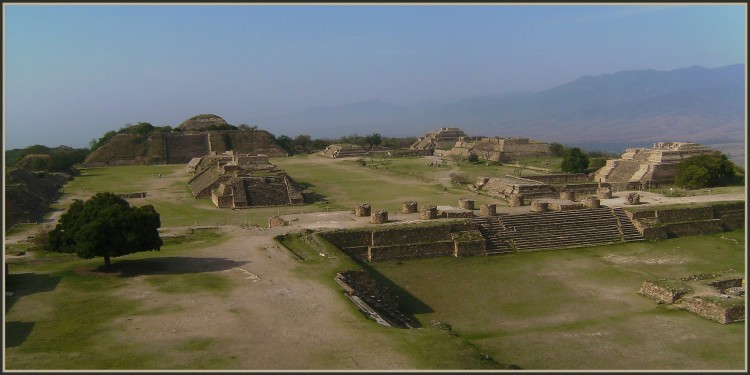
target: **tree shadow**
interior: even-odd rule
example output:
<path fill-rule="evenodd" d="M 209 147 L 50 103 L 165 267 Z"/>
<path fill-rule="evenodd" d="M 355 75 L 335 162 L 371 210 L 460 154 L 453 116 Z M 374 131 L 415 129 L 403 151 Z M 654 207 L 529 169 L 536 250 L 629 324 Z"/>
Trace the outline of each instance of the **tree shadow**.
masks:
<path fill-rule="evenodd" d="M 154 258 L 114 261 L 113 260 L 109 272 L 106 272 L 103 264 L 91 271 L 98 273 L 119 274 L 119 277 L 131 277 L 143 275 L 157 275 L 180 274 L 211 272 L 222 271 L 243 266 L 251 261 L 238 261 L 222 258 L 182 257 L 158 257 Z"/>
<path fill-rule="evenodd" d="M 9 273 L 6 278 L 6 290 L 14 295 L 5 297 L 5 312 L 7 313 L 11 308 L 21 297 L 36 293 L 53 291 L 57 286 L 61 280 L 61 276 L 51 276 L 48 274 L 24 273 Z"/>
<path fill-rule="evenodd" d="M 18 347 L 24 342 L 31 332 L 35 323 L 31 322 L 10 321 L 5 323 L 5 348 Z"/>
<path fill-rule="evenodd" d="M 432 308 L 419 299 L 379 272 L 366 262 L 353 258 L 352 259 L 357 263 L 375 279 L 394 293 L 398 298 L 398 304 L 400 312 L 409 317 L 411 321 L 418 324 L 418 320 L 414 316 L 418 314 L 425 314 L 435 312 Z"/>

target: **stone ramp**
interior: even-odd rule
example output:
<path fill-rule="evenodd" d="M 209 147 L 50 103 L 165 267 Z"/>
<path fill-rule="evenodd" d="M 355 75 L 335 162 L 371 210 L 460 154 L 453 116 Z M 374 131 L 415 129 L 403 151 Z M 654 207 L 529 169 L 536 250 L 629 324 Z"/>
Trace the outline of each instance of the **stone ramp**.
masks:
<path fill-rule="evenodd" d="M 620 214 L 614 209 L 603 207 L 600 208 L 525 214 L 475 218 L 474 220 L 486 241 L 488 254 L 494 254 L 511 252 L 582 247 L 613 244 L 631 241 L 644 240 L 625 213 L 618 207 Z"/>

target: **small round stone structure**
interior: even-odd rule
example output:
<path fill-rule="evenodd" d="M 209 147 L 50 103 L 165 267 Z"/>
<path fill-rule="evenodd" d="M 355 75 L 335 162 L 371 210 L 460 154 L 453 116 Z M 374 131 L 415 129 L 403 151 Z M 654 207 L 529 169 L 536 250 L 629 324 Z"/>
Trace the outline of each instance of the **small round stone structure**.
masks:
<path fill-rule="evenodd" d="M 360 217 L 366 217 L 371 215 L 371 206 L 368 204 L 360 204 L 362 205 L 357 205 L 355 208 L 355 216 Z"/>
<path fill-rule="evenodd" d="M 480 206 L 480 215 L 483 216 L 495 216 L 496 214 L 496 204 L 484 204 Z"/>
<path fill-rule="evenodd" d="M 472 210 L 474 209 L 474 200 L 466 198 L 460 198 L 459 201 L 459 207 L 463 209 Z"/>
<path fill-rule="evenodd" d="M 288 225 L 288 222 L 279 216 L 274 216 L 268 219 L 268 227 L 270 228 L 284 226 Z"/>
<path fill-rule="evenodd" d="M 599 208 L 601 207 L 599 198 L 595 196 L 589 196 L 583 199 L 583 201 L 585 206 L 589 208 Z"/>
<path fill-rule="evenodd" d="M 597 189 L 597 196 L 601 199 L 612 199 L 612 192 L 610 188 L 603 187 Z"/>
<path fill-rule="evenodd" d="M 403 214 L 416 213 L 417 211 L 417 202 L 413 201 L 405 201 L 407 202 L 403 202 L 401 211 Z"/>
<path fill-rule="evenodd" d="M 640 195 L 637 193 L 633 193 L 635 192 L 627 194 L 625 203 L 631 205 L 636 205 L 640 204 Z"/>
<path fill-rule="evenodd" d="M 435 206 L 429 206 L 429 205 L 423 207 L 420 213 L 420 218 L 428 220 L 429 219 L 436 219 L 437 217 L 437 207 Z"/>
<path fill-rule="evenodd" d="M 544 201 L 532 201 L 531 204 L 531 211 L 534 212 L 544 212 L 548 211 L 549 205 L 549 203 Z"/>
<path fill-rule="evenodd" d="M 509 199 L 509 203 L 510 207 L 517 207 L 524 206 L 524 199 L 523 195 L 517 194 L 512 194 Z"/>
<path fill-rule="evenodd" d="M 380 210 L 372 213 L 371 218 L 371 223 L 376 224 L 380 224 L 387 223 L 388 221 L 388 213 L 389 212 Z"/>
<path fill-rule="evenodd" d="M 573 191 L 561 191 L 560 194 L 560 199 L 575 201 L 575 195 Z"/>

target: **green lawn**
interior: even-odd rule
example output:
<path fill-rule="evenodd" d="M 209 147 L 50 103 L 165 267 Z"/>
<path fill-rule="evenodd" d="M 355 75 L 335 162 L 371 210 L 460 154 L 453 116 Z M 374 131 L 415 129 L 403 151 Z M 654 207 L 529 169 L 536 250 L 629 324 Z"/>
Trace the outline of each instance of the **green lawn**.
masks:
<path fill-rule="evenodd" d="M 513 254 L 487 257 L 453 258 L 449 257 L 373 264 L 373 270 L 402 289 L 405 308 L 424 324 L 436 320 L 447 323 L 461 336 L 501 362 L 516 364 L 526 369 L 741 369 L 744 365 L 744 322 L 723 325 L 684 311 L 677 311 L 638 294 L 639 287 L 644 280 L 689 276 L 693 274 L 733 269 L 744 273 L 744 231 L 735 231 L 715 235 L 677 238 L 658 242 L 634 243 L 612 246 Z"/>

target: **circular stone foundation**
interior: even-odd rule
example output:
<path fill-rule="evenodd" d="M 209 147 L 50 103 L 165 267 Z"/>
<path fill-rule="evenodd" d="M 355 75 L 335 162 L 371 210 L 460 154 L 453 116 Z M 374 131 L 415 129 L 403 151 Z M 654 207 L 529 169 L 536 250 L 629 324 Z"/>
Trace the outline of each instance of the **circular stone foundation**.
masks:
<path fill-rule="evenodd" d="M 412 201 L 408 201 L 403 203 L 402 208 L 402 212 L 403 214 L 416 213 L 417 211 L 417 202 Z"/>
<path fill-rule="evenodd" d="M 495 216 L 496 214 L 496 205 L 494 204 L 483 204 L 480 208 L 480 215 L 485 216 Z"/>
<path fill-rule="evenodd" d="M 355 215 L 359 217 L 366 217 L 371 215 L 371 206 L 368 204 L 360 204 L 362 205 L 357 205 L 355 209 Z"/>
<path fill-rule="evenodd" d="M 388 221 L 388 212 L 386 211 L 377 211 L 371 214 L 371 223 L 376 224 L 380 224 L 389 222 Z"/>

